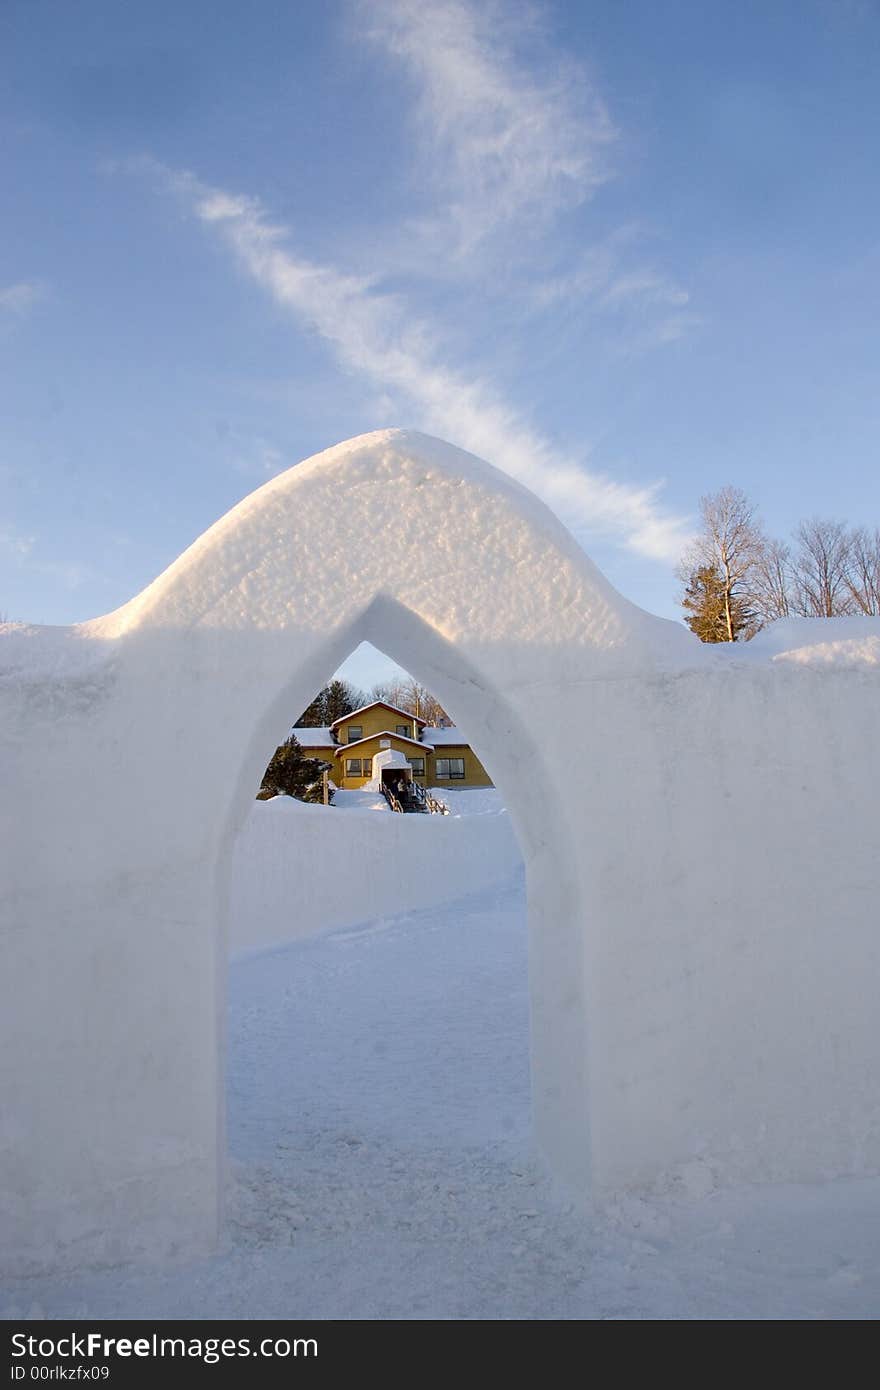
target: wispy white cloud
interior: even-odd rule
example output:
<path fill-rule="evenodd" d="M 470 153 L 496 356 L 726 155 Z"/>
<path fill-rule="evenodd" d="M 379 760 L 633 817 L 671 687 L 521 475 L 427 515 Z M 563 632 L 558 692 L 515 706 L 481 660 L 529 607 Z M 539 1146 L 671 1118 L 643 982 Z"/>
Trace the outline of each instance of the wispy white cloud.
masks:
<path fill-rule="evenodd" d="M 615 348 L 620 356 L 642 353 L 666 346 L 685 338 L 702 325 L 703 318 L 689 308 L 690 293 L 670 278 L 649 269 L 636 269 L 614 277 L 600 297 L 599 303 L 603 308 L 626 316 L 628 328 Z"/>
<path fill-rule="evenodd" d="M 594 299 L 606 291 L 613 278 L 619 260 L 618 253 L 611 244 L 600 243 L 581 252 L 574 264 L 555 274 L 545 276 L 532 285 L 529 296 L 532 303 L 539 309 L 552 309 L 561 304 L 569 304 L 587 299 Z"/>
<path fill-rule="evenodd" d="M 45 297 L 45 287 L 39 282 L 22 281 L 0 288 L 0 311 L 20 316 L 24 315 L 37 303 Z"/>
<path fill-rule="evenodd" d="M 433 239 L 444 234 L 453 254 L 469 254 L 495 230 L 525 221 L 544 225 L 563 209 L 582 203 L 610 176 L 605 151 L 616 135 L 607 109 L 583 67 L 562 59 L 547 45 L 536 9 L 484 0 L 477 4 L 456 0 L 357 0 L 355 11 L 361 33 L 409 76 L 415 94 L 420 174 L 432 184 L 438 204 L 421 226 Z"/>
<path fill-rule="evenodd" d="M 413 194 L 433 193 L 431 209 L 407 225 L 405 236 L 389 248 L 397 263 L 432 277 L 471 273 L 496 279 L 518 262 L 528 287 L 508 278 L 504 287 L 539 311 L 561 304 L 655 316 L 653 324 L 615 327 L 617 353 L 643 352 L 683 337 L 700 324 L 697 314 L 676 312 L 689 300 L 687 291 L 658 270 L 628 264 L 639 238 L 636 228 L 626 224 L 587 249 L 578 235 L 574 264 L 537 279 L 533 271 L 558 216 L 586 202 L 615 173 L 611 159 L 617 132 L 604 100 L 588 68 L 554 48 L 537 4 L 512 5 L 500 0 L 352 0 L 357 32 L 409 78 L 413 89 L 418 156 L 413 179 Z"/>
<path fill-rule="evenodd" d="M 404 417 L 489 459 L 541 495 L 580 537 L 610 536 L 643 555 L 663 560 L 677 558 L 688 530 L 686 521 L 662 506 L 659 485 L 640 487 L 618 482 L 585 466 L 586 453 L 568 457 L 497 389 L 491 368 L 471 371 L 450 365 L 459 356 L 443 326 L 453 304 L 482 293 L 487 305 L 502 283 L 528 315 L 577 301 L 612 324 L 626 351 L 672 341 L 692 323 L 686 291 L 638 258 L 639 229 L 625 225 L 585 250 L 583 236 L 548 236 L 563 214 L 585 203 L 611 173 L 608 157 L 615 135 L 612 121 L 586 68 L 563 58 L 548 40 L 536 8 L 485 0 L 351 0 L 357 35 L 412 82 L 416 156 L 410 195 L 392 250 L 375 251 L 375 238 L 366 238 L 370 258 L 359 273 L 297 254 L 288 229 L 274 222 L 258 200 L 203 183 L 194 175 L 149 166 L 181 195 L 204 226 L 225 242 L 246 274 L 297 321 L 330 344 L 341 366 L 375 387 L 382 422 Z M 405 245 L 406 292 L 388 290 L 386 280 L 403 283 L 398 252 Z M 436 295 L 438 265 L 448 281 L 448 298 Z"/>
<path fill-rule="evenodd" d="M 652 270 L 634 270 L 620 275 L 613 279 L 602 296 L 603 303 L 610 305 L 630 304 L 635 301 L 643 303 L 648 302 L 678 307 L 688 304 L 689 293 L 668 278 Z"/>
<path fill-rule="evenodd" d="M 0 556 L 16 568 L 22 568 L 31 573 L 49 576 L 69 590 L 76 590 L 86 583 L 104 579 L 103 575 L 90 564 L 41 556 L 39 539 L 36 535 L 19 530 L 14 525 L 0 525 Z"/>
<path fill-rule="evenodd" d="M 489 459 L 543 497 L 579 536 L 610 535 L 642 554 L 666 561 L 679 555 L 687 530 L 685 521 L 663 509 L 658 497 L 659 485 L 641 488 L 619 483 L 566 458 L 499 396 L 489 380 L 449 368 L 435 353 L 436 334 L 431 325 L 411 313 L 403 299 L 382 291 L 373 279 L 348 275 L 295 255 L 285 228 L 271 222 L 257 200 L 206 186 L 191 175 L 166 171 L 168 184 L 185 196 L 198 219 L 225 241 L 244 270 L 274 301 L 332 345 L 343 367 L 356 372 L 415 411 L 418 425 Z"/>
<path fill-rule="evenodd" d="M 690 310 L 690 293 L 671 277 L 643 264 L 629 265 L 636 234 L 632 228 L 622 228 L 614 234 L 580 252 L 574 264 L 555 274 L 543 277 L 530 287 L 529 300 L 538 311 L 554 311 L 564 307 L 581 310 L 585 302 L 594 313 L 600 316 L 616 356 L 645 351 L 679 339 L 698 327 L 702 323 L 701 316 Z"/>
<path fill-rule="evenodd" d="M 645 322 L 633 332 L 628 341 L 622 346 L 621 355 L 629 355 L 648 352 L 661 348 L 689 337 L 693 332 L 703 326 L 704 319 L 699 315 L 684 310 L 669 313 Z"/>
<path fill-rule="evenodd" d="M 238 473 L 264 481 L 282 471 L 296 460 L 285 457 L 284 452 L 264 438 L 257 436 L 249 439 L 238 439 L 233 441 L 230 465 Z"/>
<path fill-rule="evenodd" d="M 23 533 L 9 525 L 0 526 L 0 551 L 1 551 L 19 561 L 25 560 L 31 553 L 36 542 L 36 537 L 32 535 Z"/>

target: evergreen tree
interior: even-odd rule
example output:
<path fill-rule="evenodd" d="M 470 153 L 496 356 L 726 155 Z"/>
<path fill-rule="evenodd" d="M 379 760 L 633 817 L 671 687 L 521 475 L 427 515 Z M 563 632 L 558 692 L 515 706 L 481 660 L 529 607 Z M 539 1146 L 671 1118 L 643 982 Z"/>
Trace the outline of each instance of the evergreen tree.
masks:
<path fill-rule="evenodd" d="M 323 802 L 323 772 L 331 766 L 324 761 L 306 757 L 297 739 L 292 735 L 287 741 L 277 748 L 265 772 L 257 799 L 267 799 L 276 795 L 288 795 L 307 802 Z"/>
<path fill-rule="evenodd" d="M 356 700 L 361 692 L 356 692 L 348 683 L 339 679 L 334 679 L 326 689 L 326 726 L 330 726 L 337 720 L 349 714 L 359 706 Z"/>
<path fill-rule="evenodd" d="M 294 727 L 325 728 L 367 702 L 364 693 L 346 681 L 337 678 L 320 690 L 309 706 L 295 722 Z"/>
<path fill-rule="evenodd" d="M 724 579 L 717 567 L 710 565 L 700 565 L 690 575 L 686 583 L 682 604 L 686 612 L 685 622 L 703 642 L 724 642 L 737 639 L 745 628 L 748 620 L 740 601 L 734 597 L 730 606 L 730 627 L 728 623 L 728 609 Z M 731 625 L 733 632 L 733 639 L 729 636 Z"/>
<path fill-rule="evenodd" d="M 296 720 L 295 727 L 302 728 L 318 728 L 327 727 L 328 723 L 327 716 L 327 699 L 328 687 L 324 686 L 300 717 Z"/>

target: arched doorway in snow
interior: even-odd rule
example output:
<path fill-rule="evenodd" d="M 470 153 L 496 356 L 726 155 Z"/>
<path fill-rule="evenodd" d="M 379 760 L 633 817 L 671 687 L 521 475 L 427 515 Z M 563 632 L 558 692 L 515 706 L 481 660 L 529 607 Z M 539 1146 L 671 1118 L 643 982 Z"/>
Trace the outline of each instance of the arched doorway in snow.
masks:
<path fill-rule="evenodd" d="M 499 792 L 452 710 L 443 711 L 447 745 L 433 723 L 412 739 L 413 705 L 402 688 L 392 705 L 351 690 L 334 745 L 321 694 L 309 706 L 311 725 L 294 729 L 312 755 L 332 761 L 340 782 L 329 806 L 284 795 L 254 801 L 234 845 L 229 926 L 230 953 L 226 1085 L 231 1172 L 229 1221 L 235 1233 L 276 1219 L 283 1241 L 290 1235 L 287 1212 L 314 1234 L 335 1208 L 329 1227 L 386 1218 L 396 1199 L 392 1174 L 407 1173 L 407 1183 L 429 1163 L 434 1191 L 454 1189 L 462 1171 L 533 1174 L 531 1147 L 527 940 L 522 857 Z M 443 754 L 462 749 L 462 777 L 435 785 L 434 740 Z M 313 762 L 291 786 L 311 799 L 321 786 Z M 284 759 L 276 757 L 268 786 L 279 786 Z M 387 801 L 378 789 L 383 774 L 393 788 Z M 405 800 L 398 789 L 400 776 L 413 788 Z M 344 663 L 357 683 L 358 659 Z M 404 1223 L 411 1217 L 408 1197 L 399 1215 Z M 453 1197 L 443 1220 L 457 1213 Z"/>
<path fill-rule="evenodd" d="M 126 607 L 58 638 L 77 667 L 74 683 L 61 678 L 55 707 L 74 698 L 75 736 L 64 739 L 73 792 L 62 817 L 47 807 L 40 830 L 58 872 L 28 883 L 24 915 L 37 917 L 51 964 L 44 981 L 56 1032 L 66 1040 L 21 1101 L 25 1195 L 5 1249 L 19 1262 L 62 1262 L 68 1246 L 81 1258 L 210 1246 L 217 1235 L 224 1171 L 223 1044 L 230 862 L 234 838 L 249 809 L 278 729 L 362 640 L 371 642 L 427 683 L 456 714 L 490 762 L 526 860 L 530 929 L 533 1109 L 537 1146 L 561 1181 L 581 1194 L 588 1190 L 591 1166 L 585 945 L 580 863 L 565 794 L 568 734 L 560 721 L 536 741 L 529 726 L 536 699 L 563 703 L 566 684 L 590 652 L 602 670 L 638 668 L 643 644 L 629 632 L 629 611 L 545 505 L 490 466 L 436 439 L 386 430 L 330 450 L 284 473 L 236 506 Z M 27 1043 L 36 1025 L 20 993 L 6 1020 L 12 1042 L 5 1057 L 24 1076 L 45 1051 Z M 29 765 L 53 743 L 37 719 Z M 38 666 L 45 646 L 42 637 L 27 646 Z M 45 659 L 56 678 L 61 667 L 55 648 Z M 76 1126 L 61 1125 L 75 1096 Z M 112 792 L 126 786 L 124 815 Z"/>

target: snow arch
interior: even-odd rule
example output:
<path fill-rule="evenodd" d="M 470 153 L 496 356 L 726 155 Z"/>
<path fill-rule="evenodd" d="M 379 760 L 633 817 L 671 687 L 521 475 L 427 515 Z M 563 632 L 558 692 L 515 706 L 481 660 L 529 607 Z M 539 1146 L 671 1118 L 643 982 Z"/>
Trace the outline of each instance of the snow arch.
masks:
<path fill-rule="evenodd" d="M 486 758 L 512 812 L 528 870 L 536 1139 L 552 1170 L 573 1191 L 650 1181 L 697 1162 L 715 1179 L 861 1171 L 880 1157 L 874 993 L 878 978 L 876 833 L 873 826 L 879 624 L 833 630 L 826 624 L 779 630 L 738 653 L 707 651 L 676 626 L 641 612 L 614 591 L 543 504 L 488 465 L 426 436 L 390 430 L 341 444 L 273 480 L 226 515 L 136 599 L 115 613 L 72 629 L 9 628 L 3 637 L 1 738 L 6 778 L 2 1030 L 3 1106 L 0 1192 L 6 1260 L 34 1264 L 210 1245 L 216 1236 L 222 1172 L 221 1025 L 225 960 L 220 922 L 228 848 L 281 726 L 361 639 L 371 640 L 433 687 Z M 718 878 L 719 834 L 749 871 Z M 828 862 L 827 821 L 849 821 Z"/>

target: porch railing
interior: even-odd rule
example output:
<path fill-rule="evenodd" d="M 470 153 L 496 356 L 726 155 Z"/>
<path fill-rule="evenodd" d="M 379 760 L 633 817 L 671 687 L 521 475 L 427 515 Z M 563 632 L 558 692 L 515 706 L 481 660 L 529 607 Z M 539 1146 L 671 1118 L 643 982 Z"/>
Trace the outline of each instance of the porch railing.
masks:
<path fill-rule="evenodd" d="M 391 810 L 398 813 L 403 813 L 414 810 L 436 814 L 446 815 L 450 814 L 448 806 L 420 785 L 414 782 L 409 784 L 408 790 L 410 800 L 416 804 L 405 806 L 386 783 L 380 781 L 380 789 Z"/>
<path fill-rule="evenodd" d="M 385 783 L 380 781 L 380 790 L 391 810 L 397 813 L 403 813 L 403 807 L 399 800 Z"/>

